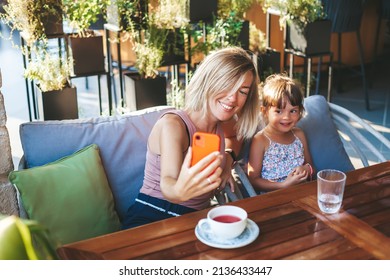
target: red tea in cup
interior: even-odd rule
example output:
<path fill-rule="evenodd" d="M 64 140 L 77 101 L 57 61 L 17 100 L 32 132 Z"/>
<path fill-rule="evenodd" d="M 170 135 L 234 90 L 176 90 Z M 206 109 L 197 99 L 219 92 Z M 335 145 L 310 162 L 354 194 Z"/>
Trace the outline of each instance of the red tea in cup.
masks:
<path fill-rule="evenodd" d="M 213 220 L 218 222 L 227 223 L 232 223 L 237 222 L 241 220 L 239 217 L 231 215 L 219 215 L 221 216 L 214 217 Z"/>
<path fill-rule="evenodd" d="M 247 212 L 243 209 L 239 207 L 231 205 L 223 205 L 212 208 L 207 214 L 207 218 L 199 221 L 200 226 L 206 222 L 209 226 L 210 232 L 217 238 L 222 240 L 227 239 L 232 239 L 237 237 L 245 230 L 247 223 Z"/>

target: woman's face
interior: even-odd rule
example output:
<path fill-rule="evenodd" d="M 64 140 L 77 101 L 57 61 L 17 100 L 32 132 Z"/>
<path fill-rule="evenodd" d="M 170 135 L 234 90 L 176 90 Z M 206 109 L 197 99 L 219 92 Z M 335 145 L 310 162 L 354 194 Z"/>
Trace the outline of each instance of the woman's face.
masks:
<path fill-rule="evenodd" d="M 253 75 L 251 72 L 247 72 L 244 77 L 244 79 L 237 91 L 225 91 L 220 93 L 216 95 L 211 98 L 210 107 L 211 111 L 216 118 L 220 121 L 226 121 L 232 118 L 244 105 L 247 99 L 251 86 L 253 79 Z"/>

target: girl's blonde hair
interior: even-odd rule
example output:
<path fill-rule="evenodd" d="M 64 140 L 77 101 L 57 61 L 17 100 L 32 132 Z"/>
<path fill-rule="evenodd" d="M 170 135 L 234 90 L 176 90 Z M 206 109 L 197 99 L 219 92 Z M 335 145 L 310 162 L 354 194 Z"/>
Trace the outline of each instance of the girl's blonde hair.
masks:
<path fill-rule="evenodd" d="M 262 101 L 262 112 L 267 111 L 272 105 L 280 109 L 285 108 L 287 100 L 292 106 L 298 106 L 300 111 L 300 116 L 301 118 L 304 112 L 304 108 L 303 104 L 304 98 L 301 87 L 300 83 L 289 77 L 285 74 L 274 74 L 267 77 L 265 81 L 263 86 L 261 99 Z"/>
<path fill-rule="evenodd" d="M 238 114 L 239 115 L 235 129 L 237 134 L 237 139 L 249 139 L 255 134 L 259 121 L 259 101 L 258 86 L 259 80 L 256 67 L 252 60 L 251 56 L 244 50 L 238 47 L 229 47 L 214 52 L 208 55 L 201 63 L 190 80 L 186 90 L 186 102 L 184 110 L 188 112 L 201 111 L 205 116 L 208 112 L 208 105 L 210 98 L 224 91 L 233 92 L 237 91 L 243 82 L 247 72 L 252 72 L 253 79 L 247 99 L 243 107 Z"/>

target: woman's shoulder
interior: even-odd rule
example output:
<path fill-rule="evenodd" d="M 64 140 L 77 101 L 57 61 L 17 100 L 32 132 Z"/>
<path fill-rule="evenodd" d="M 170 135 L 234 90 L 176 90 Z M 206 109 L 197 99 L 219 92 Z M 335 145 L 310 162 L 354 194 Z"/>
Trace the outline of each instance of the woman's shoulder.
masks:
<path fill-rule="evenodd" d="M 178 127 L 183 128 L 185 128 L 185 124 L 183 121 L 183 119 L 180 114 L 177 114 L 178 110 L 174 110 L 176 111 L 169 111 L 163 114 L 158 121 L 157 120 L 156 126 L 163 127 L 167 130 L 174 130 L 178 128 Z"/>

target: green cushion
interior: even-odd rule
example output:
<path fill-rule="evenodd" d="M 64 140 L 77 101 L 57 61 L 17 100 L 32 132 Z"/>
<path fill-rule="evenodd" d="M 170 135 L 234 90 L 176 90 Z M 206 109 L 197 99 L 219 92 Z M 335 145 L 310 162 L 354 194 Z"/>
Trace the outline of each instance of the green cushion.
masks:
<path fill-rule="evenodd" d="M 11 172 L 9 176 L 10 181 L 16 186 L 20 193 L 22 204 L 30 218 L 35 220 L 48 228 L 53 238 L 64 244 L 113 232 L 120 229 L 119 219 L 115 211 L 113 198 L 99 154 L 99 148 L 95 143 L 78 151 L 74 154 L 42 166 L 24 170 Z"/>

